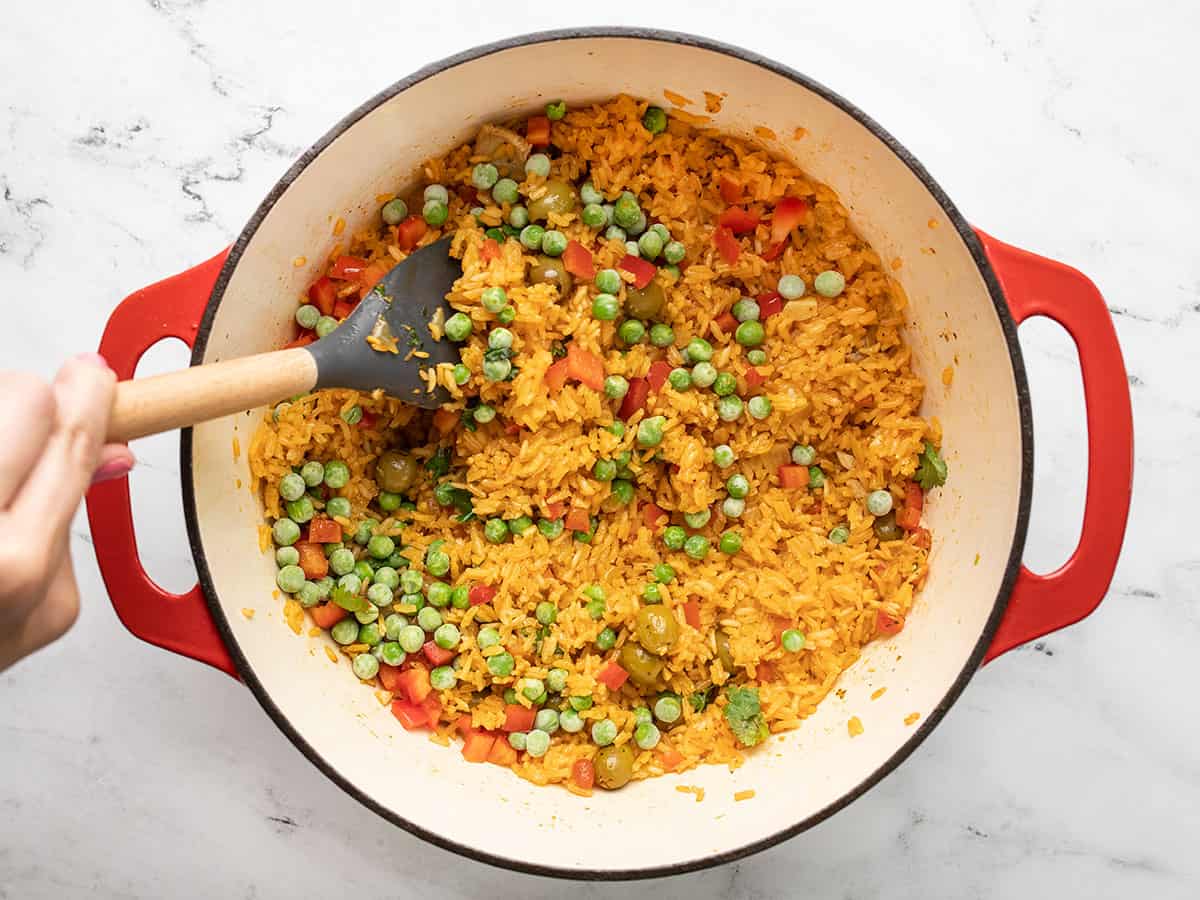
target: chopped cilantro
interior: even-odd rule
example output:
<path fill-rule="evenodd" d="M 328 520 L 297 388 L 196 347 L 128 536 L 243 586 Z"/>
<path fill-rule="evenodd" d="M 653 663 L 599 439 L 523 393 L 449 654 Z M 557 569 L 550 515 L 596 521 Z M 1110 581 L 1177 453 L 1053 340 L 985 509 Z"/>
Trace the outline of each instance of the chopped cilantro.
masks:
<path fill-rule="evenodd" d="M 768 736 L 768 729 L 762 713 L 757 689 L 732 687 L 726 691 L 727 704 L 724 711 L 725 718 L 737 740 L 742 746 L 751 747 L 760 743 Z"/>
<path fill-rule="evenodd" d="M 919 457 L 920 463 L 915 477 L 923 489 L 927 491 L 945 484 L 948 473 L 948 468 L 946 463 L 935 447 L 926 441 L 922 452 Z"/>

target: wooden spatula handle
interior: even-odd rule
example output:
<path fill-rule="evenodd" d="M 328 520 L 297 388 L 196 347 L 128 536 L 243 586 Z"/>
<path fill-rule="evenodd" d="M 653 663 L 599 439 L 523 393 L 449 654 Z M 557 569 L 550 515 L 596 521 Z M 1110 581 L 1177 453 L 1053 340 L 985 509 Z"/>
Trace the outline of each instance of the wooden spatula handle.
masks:
<path fill-rule="evenodd" d="M 176 372 L 118 383 L 107 435 L 108 442 L 123 442 L 139 437 L 168 431 L 275 402 L 311 390 L 317 379 L 317 367 L 313 356 L 304 348 L 293 348 L 228 361 L 202 365 Z"/>

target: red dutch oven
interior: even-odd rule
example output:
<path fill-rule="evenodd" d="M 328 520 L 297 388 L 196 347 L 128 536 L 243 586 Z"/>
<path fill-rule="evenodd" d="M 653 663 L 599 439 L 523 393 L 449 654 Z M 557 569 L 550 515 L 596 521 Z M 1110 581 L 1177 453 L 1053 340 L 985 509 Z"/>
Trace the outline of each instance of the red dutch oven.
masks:
<path fill-rule="evenodd" d="M 708 40 L 665 32 L 603 29 L 530 35 L 471 50 L 421 70 L 366 102 L 312 146 L 269 193 L 232 247 L 197 267 L 130 295 L 111 316 L 99 349 L 123 378 L 131 377 L 143 352 L 167 336 L 189 344 L 193 365 L 273 349 L 288 340 L 295 302 L 333 246 L 328 216 L 343 215 L 351 231 L 377 215 L 374 197 L 406 184 L 422 162 L 469 138 L 482 122 L 525 114 L 560 96 L 573 106 L 624 92 L 662 103 L 665 89 L 700 103 L 690 108 L 722 131 L 756 137 L 837 191 L 855 225 L 885 259 L 903 261 L 895 273 L 911 298 L 907 340 L 928 386 L 924 412 L 942 423 L 952 478 L 927 509 L 935 539 L 930 576 L 902 633 L 872 644 L 800 730 L 775 737 L 735 772 L 712 765 L 585 798 L 523 782 L 501 767 L 464 764 L 458 752 L 403 731 L 369 690 L 332 666 L 317 637 L 297 636 L 283 625 L 279 601 L 271 601 L 274 562 L 257 547 L 258 503 L 245 488 L 248 464 L 230 448 L 247 447 L 262 411 L 206 423 L 181 434 L 182 500 L 200 584 L 178 596 L 155 586 L 139 563 L 127 480 L 96 485 L 88 496 L 88 513 L 101 571 L 120 619 L 137 637 L 240 678 L 286 735 L 331 779 L 387 820 L 444 847 L 508 868 L 570 877 L 633 878 L 686 871 L 736 859 L 803 831 L 852 801 L 905 759 L 938 722 L 981 664 L 1017 645 L 1073 623 L 1093 611 L 1107 590 L 1121 547 L 1132 487 L 1132 422 L 1127 380 L 1115 332 L 1101 294 L 1085 276 L 1067 266 L 1015 248 L 970 227 L 924 168 L 872 119 L 827 88 L 776 62 Z M 1032 316 L 1048 316 L 1068 330 L 1079 350 L 1089 435 L 1086 504 L 1081 541 L 1066 565 L 1048 575 L 1035 575 L 1020 565 L 1031 501 L 1033 456 L 1030 397 L 1015 327 Z M 704 113 L 703 91 L 726 95 L 719 113 Z M 680 783 L 706 789 L 700 805 L 674 790 Z M 851 739 L 845 723 L 857 713 L 866 731 Z M 953 386 L 944 387 L 939 375 L 953 364 Z M 886 685 L 887 693 L 866 707 L 869 694 Z M 734 793 L 749 790 L 754 800 L 735 803 Z M 259 609 L 252 621 L 239 614 L 245 606 Z"/>

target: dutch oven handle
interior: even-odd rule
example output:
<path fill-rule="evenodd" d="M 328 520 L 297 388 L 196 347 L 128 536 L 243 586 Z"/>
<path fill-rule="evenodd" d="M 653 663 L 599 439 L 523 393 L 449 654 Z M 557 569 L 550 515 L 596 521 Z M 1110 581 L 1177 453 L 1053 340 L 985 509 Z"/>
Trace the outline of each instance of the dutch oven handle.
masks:
<path fill-rule="evenodd" d="M 136 637 L 173 652 L 199 660 L 237 677 L 236 668 L 215 626 L 198 583 L 184 594 L 172 594 L 153 582 L 141 564 L 133 524 L 128 477 L 92 485 L 87 495 L 87 513 L 99 568 L 118 618 Z M 112 312 L 98 350 L 121 379 L 133 378 L 138 361 L 149 348 L 164 338 L 176 337 L 191 347 L 195 340 L 201 318 L 228 249 L 202 264 L 131 294 Z"/>
<path fill-rule="evenodd" d="M 1076 344 L 1082 373 L 1088 436 L 1088 470 L 1085 508 L 1080 541 L 1068 562 L 1048 575 L 1038 575 L 1022 567 L 1010 596 L 1009 605 L 985 657 L 986 662 L 1016 646 L 1081 620 L 1096 609 L 1109 587 L 1121 549 L 1130 506 L 1133 466 L 1133 427 L 1129 386 L 1120 349 L 1109 311 L 1096 285 L 1075 269 L 1003 243 L 976 230 L 998 279 L 1016 324 L 1034 316 L 1046 316 L 1064 327 Z"/>

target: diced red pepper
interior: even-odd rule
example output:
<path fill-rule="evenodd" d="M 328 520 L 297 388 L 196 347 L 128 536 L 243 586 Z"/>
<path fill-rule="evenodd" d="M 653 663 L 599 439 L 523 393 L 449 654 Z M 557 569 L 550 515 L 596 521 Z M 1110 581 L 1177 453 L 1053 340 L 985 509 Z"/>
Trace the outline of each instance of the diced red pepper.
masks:
<path fill-rule="evenodd" d="M 727 228 L 735 234 L 743 234 L 753 231 L 758 225 L 760 220 L 757 214 L 740 207 L 734 206 L 728 208 L 720 214 L 717 220 L 719 225 Z"/>
<path fill-rule="evenodd" d="M 564 521 L 564 525 L 567 530 L 585 532 L 590 531 L 590 521 L 588 509 L 579 507 L 572 507 L 567 513 Z"/>
<path fill-rule="evenodd" d="M 543 378 L 545 383 L 552 393 L 558 393 L 566 383 L 568 376 L 568 362 L 565 356 L 552 364 L 548 367 Z"/>
<path fill-rule="evenodd" d="M 312 519 L 309 524 L 307 541 L 315 544 L 334 543 L 342 541 L 343 534 L 341 525 L 331 518 L 318 517 Z"/>
<path fill-rule="evenodd" d="M 442 705 L 437 695 L 431 693 L 419 704 L 427 711 L 428 721 L 431 726 L 436 726 L 442 712 Z"/>
<path fill-rule="evenodd" d="M 487 762 L 507 767 L 512 765 L 517 762 L 518 758 L 517 752 L 509 743 L 506 739 L 497 736 L 487 757 Z"/>
<path fill-rule="evenodd" d="M 501 256 L 501 250 L 499 242 L 492 238 L 488 238 L 483 242 L 480 255 L 483 260 L 488 262 L 497 259 Z"/>
<path fill-rule="evenodd" d="M 786 241 L 791 231 L 802 223 L 808 214 L 808 204 L 804 199 L 785 197 L 775 206 L 771 227 L 771 244 L 781 244 Z"/>
<path fill-rule="evenodd" d="M 402 672 L 398 682 L 397 692 L 401 694 L 413 703 L 417 704 L 421 703 L 428 697 L 432 690 L 428 672 L 423 666 L 414 664 Z"/>
<path fill-rule="evenodd" d="M 907 486 L 904 506 L 897 510 L 895 519 L 897 524 L 906 531 L 913 531 L 919 527 L 923 508 L 924 491 L 916 481 L 910 481 Z"/>
<path fill-rule="evenodd" d="M 639 289 L 643 288 L 650 283 L 657 271 L 657 267 L 651 262 L 627 253 L 618 264 L 619 268 L 630 273 L 634 276 L 634 286 Z"/>
<path fill-rule="evenodd" d="M 504 425 L 504 429 L 505 433 L 511 436 L 515 436 L 521 434 L 523 427 L 514 422 L 509 422 Z"/>
<path fill-rule="evenodd" d="M 773 261 L 779 258 L 783 253 L 787 245 L 786 240 L 781 242 L 770 244 L 767 249 L 761 253 L 761 258 L 765 261 Z"/>
<path fill-rule="evenodd" d="M 381 263 L 370 263 L 360 274 L 358 279 L 361 285 L 359 293 L 360 298 L 364 298 L 387 273 L 388 270 Z"/>
<path fill-rule="evenodd" d="M 529 731 L 533 727 L 537 710 L 533 708 L 527 708 L 518 704 L 506 704 L 505 709 L 505 720 L 501 730 L 508 733 Z"/>
<path fill-rule="evenodd" d="M 671 365 L 664 360 L 657 360 L 651 364 L 646 379 L 650 391 L 657 393 L 665 384 L 672 369 Z"/>
<path fill-rule="evenodd" d="M 474 733 L 478 730 L 473 726 L 471 717 L 468 713 L 459 716 L 455 723 L 455 727 L 459 734 L 459 736 L 465 740 L 468 736 Z"/>
<path fill-rule="evenodd" d="M 649 502 L 642 509 L 643 522 L 650 528 L 654 528 L 660 520 L 668 514 L 653 502 Z"/>
<path fill-rule="evenodd" d="M 481 584 L 475 584 L 469 589 L 468 596 L 470 606 L 476 606 L 488 603 L 493 599 L 498 592 L 497 588 L 489 585 Z"/>
<path fill-rule="evenodd" d="M 443 408 L 439 408 L 433 415 L 432 423 L 434 428 L 439 434 L 444 435 L 449 434 L 457 426 L 461 419 L 461 415 L 459 411 Z"/>
<path fill-rule="evenodd" d="M 400 689 L 400 677 L 403 671 L 399 666 L 392 666 L 381 663 L 379 669 L 379 679 L 383 689 L 394 693 L 398 693 Z"/>
<path fill-rule="evenodd" d="M 721 196 L 725 203 L 731 204 L 739 203 L 742 198 L 744 186 L 725 173 L 721 175 L 719 182 L 719 191 Z"/>
<path fill-rule="evenodd" d="M 670 772 L 683 762 L 683 757 L 681 753 L 673 748 L 669 747 L 664 747 L 659 754 L 659 761 L 662 767 Z"/>
<path fill-rule="evenodd" d="M 716 318 L 716 324 L 720 327 L 721 331 L 727 335 L 732 334 L 736 329 L 738 324 L 737 320 L 730 311 L 726 311 Z"/>
<path fill-rule="evenodd" d="M 317 307 L 322 315 L 331 316 L 336 300 L 336 286 L 330 277 L 322 276 L 315 281 L 308 289 L 308 297 L 311 303 Z"/>
<path fill-rule="evenodd" d="M 787 464 L 778 466 L 778 475 L 781 487 L 787 489 L 796 489 L 808 487 L 810 477 L 808 467 L 800 465 Z"/>
<path fill-rule="evenodd" d="M 593 279 L 595 275 L 595 267 L 592 254 L 581 244 L 577 241 L 571 239 L 562 255 L 564 268 L 574 276 L 587 280 Z"/>
<path fill-rule="evenodd" d="M 358 300 L 339 300 L 335 305 L 333 313 L 333 317 L 339 320 L 345 319 L 353 312 L 357 305 Z"/>
<path fill-rule="evenodd" d="M 691 627 L 698 629 L 701 627 L 701 623 L 698 600 L 692 599 L 683 604 L 685 620 Z"/>
<path fill-rule="evenodd" d="M 341 280 L 357 280 L 368 264 L 366 259 L 357 256 L 341 255 L 336 258 L 330 272 L 330 278 Z"/>
<path fill-rule="evenodd" d="M 435 641 L 429 640 L 422 647 L 423 654 L 430 663 L 435 666 L 440 666 L 448 664 L 455 656 L 455 652 L 443 648 L 437 645 Z"/>
<path fill-rule="evenodd" d="M 778 678 L 778 673 L 774 664 L 770 661 L 762 661 L 757 664 L 756 669 L 756 677 L 760 682 L 769 683 L 776 681 Z"/>
<path fill-rule="evenodd" d="M 550 143 L 551 127 L 549 118 L 545 116 L 532 116 L 527 120 L 526 139 L 532 145 L 538 147 L 546 146 Z"/>
<path fill-rule="evenodd" d="M 596 354 L 582 348 L 573 341 L 568 347 L 566 355 L 568 376 L 573 379 L 594 390 L 603 390 L 605 371 L 603 359 Z"/>
<path fill-rule="evenodd" d="M 332 602 L 327 602 L 310 608 L 310 616 L 318 627 L 328 630 L 348 615 L 347 611 Z"/>
<path fill-rule="evenodd" d="M 566 510 L 566 505 L 560 502 L 543 504 L 543 512 L 546 519 L 555 520 L 562 517 Z"/>
<path fill-rule="evenodd" d="M 423 217 L 419 215 L 412 215 L 403 220 L 397 227 L 397 243 L 401 251 L 411 251 L 426 234 L 428 227 Z"/>
<path fill-rule="evenodd" d="M 394 700 L 391 705 L 391 710 L 394 716 L 399 720 L 401 725 L 407 730 L 418 730 L 430 724 L 429 713 L 422 705 L 402 700 Z"/>
<path fill-rule="evenodd" d="M 760 321 L 764 321 L 782 310 L 784 303 L 782 295 L 777 292 L 768 292 L 757 295 L 756 299 L 759 305 L 760 313 Z"/>
<path fill-rule="evenodd" d="M 299 554 L 299 565 L 308 580 L 319 580 L 328 574 L 329 565 L 322 546 L 318 543 L 298 542 L 295 546 Z"/>
<path fill-rule="evenodd" d="M 594 765 L 591 759 L 579 759 L 572 764 L 571 777 L 572 782 L 575 786 L 584 790 L 591 790 L 594 785 Z"/>
<path fill-rule="evenodd" d="M 887 636 L 893 635 L 898 633 L 903 629 L 905 622 L 903 617 L 894 616 L 882 610 L 878 610 L 876 618 L 876 630 L 879 634 Z"/>
<path fill-rule="evenodd" d="M 289 349 L 303 347 L 315 342 L 316 338 L 314 332 L 305 330 L 298 337 L 290 341 L 284 345 L 283 349 Z"/>
<path fill-rule="evenodd" d="M 363 411 L 362 416 L 357 427 L 365 430 L 373 428 L 376 424 L 378 417 L 376 414 L 369 411 Z"/>
<path fill-rule="evenodd" d="M 748 387 L 753 388 L 757 387 L 764 383 L 767 377 L 754 367 L 750 367 L 745 373 L 744 377 Z"/>
<path fill-rule="evenodd" d="M 920 526 L 913 530 L 909 539 L 912 544 L 918 548 L 927 550 L 931 549 L 932 541 L 931 532 L 927 529 Z"/>
<path fill-rule="evenodd" d="M 639 376 L 629 379 L 629 388 L 618 410 L 618 417 L 627 421 L 632 415 L 643 408 L 649 395 L 650 387 L 647 379 Z"/>
<path fill-rule="evenodd" d="M 723 227 L 719 227 L 714 230 L 713 241 L 722 259 L 728 264 L 732 265 L 736 262 L 740 254 L 740 246 L 730 229 Z"/>
<path fill-rule="evenodd" d="M 596 674 L 596 680 L 607 687 L 609 690 L 614 692 L 619 690 L 629 677 L 629 673 L 615 661 L 610 661 Z"/>
<path fill-rule="evenodd" d="M 462 754 L 466 761 L 474 763 L 481 763 L 486 761 L 496 740 L 496 736 L 484 731 L 473 732 L 465 739 Z"/>

